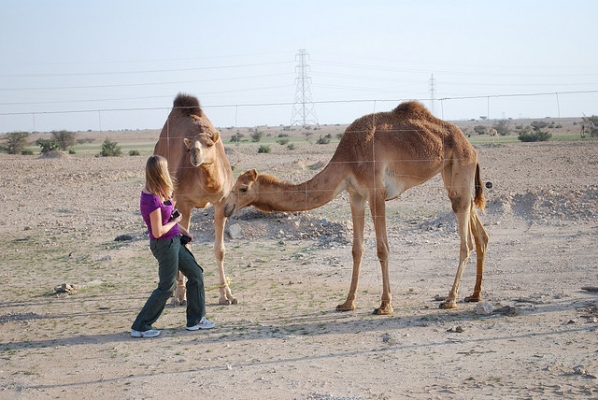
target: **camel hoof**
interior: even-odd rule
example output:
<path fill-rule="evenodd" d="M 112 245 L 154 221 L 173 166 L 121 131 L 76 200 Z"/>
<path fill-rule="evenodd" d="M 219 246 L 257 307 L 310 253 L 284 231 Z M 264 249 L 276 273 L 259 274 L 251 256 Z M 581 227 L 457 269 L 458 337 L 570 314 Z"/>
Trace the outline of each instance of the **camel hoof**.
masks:
<path fill-rule="evenodd" d="M 452 309 L 457 307 L 456 302 L 452 301 L 446 301 L 448 302 L 444 302 L 440 303 L 439 308 L 442 309 Z"/>
<path fill-rule="evenodd" d="M 171 301 L 171 304 L 176 307 L 177 306 L 186 306 L 187 304 L 187 303 L 186 299 L 182 299 L 174 297 L 173 297 Z"/>
<path fill-rule="evenodd" d="M 223 298 L 219 299 L 219 305 L 229 305 L 232 303 L 226 298 Z"/>
<path fill-rule="evenodd" d="M 232 305 L 236 305 L 238 304 L 238 300 L 236 298 L 232 298 L 231 303 Z"/>
<path fill-rule="evenodd" d="M 393 313 L 393 308 L 391 307 L 387 307 L 385 308 L 378 308 L 373 311 L 373 314 L 376 315 L 392 315 Z"/>
<path fill-rule="evenodd" d="M 482 300 L 481 296 L 475 296 L 471 295 L 473 296 L 465 297 L 464 301 L 467 302 L 475 303 L 477 302 L 481 302 Z"/>
<path fill-rule="evenodd" d="M 355 308 L 356 307 L 352 304 L 347 305 L 346 303 L 344 304 L 337 305 L 336 310 L 337 311 L 342 312 L 353 311 Z"/>

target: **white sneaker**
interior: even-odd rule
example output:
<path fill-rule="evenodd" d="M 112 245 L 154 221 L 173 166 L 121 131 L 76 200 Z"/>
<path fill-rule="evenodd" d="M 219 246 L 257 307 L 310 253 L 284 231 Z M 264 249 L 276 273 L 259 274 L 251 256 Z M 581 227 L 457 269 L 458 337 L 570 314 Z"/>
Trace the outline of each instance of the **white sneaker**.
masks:
<path fill-rule="evenodd" d="M 130 335 L 134 338 L 149 338 L 156 337 L 160 335 L 160 330 L 150 329 L 146 331 L 140 331 L 132 330 Z"/>
<path fill-rule="evenodd" d="M 208 320 L 204 317 L 203 317 L 197 325 L 192 326 L 188 327 L 187 325 L 186 330 L 191 331 L 196 331 L 200 329 L 211 329 L 215 327 L 215 323 Z"/>

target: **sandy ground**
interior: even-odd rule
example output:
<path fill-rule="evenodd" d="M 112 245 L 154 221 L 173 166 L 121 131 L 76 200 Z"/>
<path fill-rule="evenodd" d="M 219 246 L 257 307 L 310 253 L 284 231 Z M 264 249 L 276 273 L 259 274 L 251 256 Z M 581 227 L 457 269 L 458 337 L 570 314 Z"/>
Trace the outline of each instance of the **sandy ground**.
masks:
<path fill-rule="evenodd" d="M 508 399 L 598 398 L 598 294 L 581 288 L 598 287 L 598 141 L 571 143 L 478 145 L 484 180 L 492 182 L 484 222 L 490 236 L 483 295 L 492 312 L 486 316 L 462 300 L 473 288 L 475 253 L 464 276 L 457 310 L 440 310 L 434 296 L 447 296 L 458 262 L 458 238 L 450 206 L 439 177 L 388 203 L 387 216 L 391 250 L 391 272 L 394 314 L 388 317 L 371 315 L 380 302 L 381 282 L 371 221 L 367 222 L 366 251 L 355 312 L 335 313 L 335 306 L 345 300 L 351 273 L 351 229 L 348 203 L 345 193 L 326 206 L 311 212 L 264 214 L 248 209 L 227 221 L 240 226 L 245 237 L 227 240 L 226 267 L 238 305 L 218 306 L 217 278 L 212 252 L 211 209 L 194 211 L 191 230 L 197 237 L 191 248 L 206 271 L 208 317 L 218 324 L 212 331 L 190 332 L 184 331 L 184 308 L 168 307 L 155 325 L 163 334 L 157 339 L 131 339 L 130 324 L 157 282 L 157 265 L 150 252 L 138 205 L 146 157 L 93 158 L 74 155 L 51 158 L 0 155 L 2 216 L 0 236 L 3 247 L 0 268 L 0 399 L 92 398 L 147 399 L 155 398 L 271 399 Z M 308 167 L 328 162 L 335 145 L 314 145 L 312 150 L 257 154 L 254 149 L 234 149 L 235 173 L 254 167 L 299 183 L 317 172 Z M 77 284 L 76 293 L 58 296 L 54 289 L 61 284 Z M 120 235 L 128 235 L 132 240 L 114 241 Z"/>

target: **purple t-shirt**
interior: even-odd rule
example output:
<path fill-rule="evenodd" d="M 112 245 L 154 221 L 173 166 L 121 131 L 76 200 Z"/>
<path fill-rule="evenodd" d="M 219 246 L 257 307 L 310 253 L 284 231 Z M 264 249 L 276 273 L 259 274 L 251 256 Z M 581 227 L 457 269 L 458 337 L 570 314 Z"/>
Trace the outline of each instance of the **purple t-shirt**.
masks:
<path fill-rule="evenodd" d="M 162 220 L 163 225 L 167 224 L 174 209 L 174 206 L 171 201 L 169 205 L 163 203 L 159 197 L 153 194 L 146 193 L 142 191 L 140 199 L 140 210 L 143 218 L 148 228 L 150 239 L 156 239 L 152 233 L 150 218 L 150 214 L 158 208 L 161 208 Z M 168 232 L 160 237 L 159 240 L 165 240 L 170 239 L 180 234 L 178 224 L 175 224 L 173 228 Z"/>

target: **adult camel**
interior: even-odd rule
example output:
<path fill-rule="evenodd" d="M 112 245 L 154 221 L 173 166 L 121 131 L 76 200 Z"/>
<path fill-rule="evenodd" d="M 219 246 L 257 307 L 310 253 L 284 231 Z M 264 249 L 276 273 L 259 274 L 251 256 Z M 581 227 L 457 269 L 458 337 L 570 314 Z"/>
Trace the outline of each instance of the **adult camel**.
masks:
<path fill-rule="evenodd" d="M 224 237 L 224 228 L 226 220 L 224 213 L 225 200 L 233 184 L 233 176 L 230 164 L 226 156 L 223 144 L 219 134 L 201 108 L 197 98 L 184 94 L 178 94 L 173 103 L 173 108 L 166 121 L 153 153 L 167 157 L 170 175 L 175 178 L 175 188 L 174 197 L 177 208 L 183 216 L 181 224 L 189 230 L 192 208 L 205 208 L 210 202 L 214 208 L 214 225 L 215 229 L 214 252 L 218 268 L 220 281 L 220 293 L 219 304 L 236 304 L 237 300 L 233 296 L 224 273 L 224 258 L 225 254 Z M 184 276 L 179 272 L 174 300 L 175 304 L 186 305 L 186 296 Z"/>
<path fill-rule="evenodd" d="M 352 247 L 353 265 L 352 278 L 346 302 L 337 306 L 338 311 L 354 310 L 359 276 L 364 250 L 365 203 L 369 203 L 375 229 L 378 256 L 382 272 L 382 289 L 381 304 L 374 314 L 392 314 L 388 261 L 389 249 L 386 229 L 385 202 L 399 197 L 405 190 L 425 182 L 440 173 L 457 219 L 460 238 L 460 259 L 454 283 L 447 298 L 439 307 L 455 308 L 463 270 L 473 249 L 472 234 L 475 241 L 477 260 L 476 280 L 473 294 L 464 300 L 472 302 L 481 301 L 482 280 L 488 237 L 475 209 L 474 203 L 482 210 L 486 207 L 476 151 L 457 126 L 434 117 L 420 102 L 404 102 L 392 111 L 370 114 L 357 119 L 346 130 L 331 160 L 323 170 L 307 182 L 296 184 L 282 181 L 271 175 L 259 174 L 254 168 L 240 175 L 226 201 L 224 213 L 228 218 L 237 210 L 251 205 L 262 211 L 301 211 L 324 206 L 345 189 L 349 195 L 354 230 Z"/>

